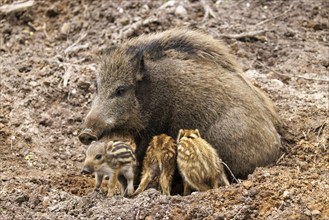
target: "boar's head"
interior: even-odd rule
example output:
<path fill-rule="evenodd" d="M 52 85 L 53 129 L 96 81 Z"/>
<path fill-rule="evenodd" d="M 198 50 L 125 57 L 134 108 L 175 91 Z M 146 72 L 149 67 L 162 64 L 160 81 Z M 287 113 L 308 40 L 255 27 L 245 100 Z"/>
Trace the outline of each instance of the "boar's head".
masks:
<path fill-rule="evenodd" d="M 139 84 L 145 75 L 143 53 L 139 49 L 131 47 L 126 47 L 124 48 L 112 48 L 107 51 L 103 58 L 98 72 L 96 78 L 96 93 L 93 100 L 91 109 L 85 119 L 85 128 L 79 136 L 80 141 L 84 144 L 88 145 L 93 141 L 98 140 L 105 136 L 110 136 L 112 133 L 122 135 L 137 132 L 143 128 L 142 123 L 140 105 L 137 96 Z"/>

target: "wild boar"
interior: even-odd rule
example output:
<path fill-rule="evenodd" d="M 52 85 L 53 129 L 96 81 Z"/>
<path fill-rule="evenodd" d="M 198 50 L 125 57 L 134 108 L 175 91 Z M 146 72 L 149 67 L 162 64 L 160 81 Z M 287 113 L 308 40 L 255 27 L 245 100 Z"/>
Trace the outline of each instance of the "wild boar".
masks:
<path fill-rule="evenodd" d="M 276 162 L 280 155 L 281 140 L 277 130 L 280 126 L 279 120 L 273 104 L 267 96 L 244 78 L 242 72 L 235 59 L 221 42 L 202 32 L 180 28 L 176 28 L 163 32 L 141 36 L 129 40 L 108 50 L 102 60 L 97 76 L 97 88 L 91 109 L 85 119 L 85 130 L 79 136 L 80 141 L 85 144 L 89 144 L 94 140 L 99 140 L 108 135 L 116 134 L 133 136 L 137 145 L 136 156 L 139 163 L 139 174 L 148 144 L 153 136 L 164 133 L 176 138 L 180 128 L 192 129 L 198 128 L 205 138 L 217 151 L 224 161 L 230 168 L 236 177 L 244 178 L 258 166 L 264 166 Z"/>

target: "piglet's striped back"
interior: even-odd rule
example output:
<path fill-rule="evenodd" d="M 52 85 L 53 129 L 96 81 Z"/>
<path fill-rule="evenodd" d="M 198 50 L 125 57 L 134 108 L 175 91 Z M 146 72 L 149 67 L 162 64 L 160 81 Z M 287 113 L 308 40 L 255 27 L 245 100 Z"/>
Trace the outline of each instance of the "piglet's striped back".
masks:
<path fill-rule="evenodd" d="M 109 143 L 109 146 L 107 152 L 107 161 L 110 167 L 114 169 L 130 164 L 135 164 L 136 160 L 133 148 L 128 143 L 120 141 L 113 141 Z"/>

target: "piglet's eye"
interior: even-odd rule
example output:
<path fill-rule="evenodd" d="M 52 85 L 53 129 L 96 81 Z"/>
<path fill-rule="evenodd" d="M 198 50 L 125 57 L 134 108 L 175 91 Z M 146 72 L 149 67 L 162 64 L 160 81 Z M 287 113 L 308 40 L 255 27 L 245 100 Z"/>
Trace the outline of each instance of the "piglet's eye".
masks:
<path fill-rule="evenodd" d="M 102 155 L 101 154 L 97 154 L 95 157 L 96 160 L 100 160 L 102 157 Z"/>

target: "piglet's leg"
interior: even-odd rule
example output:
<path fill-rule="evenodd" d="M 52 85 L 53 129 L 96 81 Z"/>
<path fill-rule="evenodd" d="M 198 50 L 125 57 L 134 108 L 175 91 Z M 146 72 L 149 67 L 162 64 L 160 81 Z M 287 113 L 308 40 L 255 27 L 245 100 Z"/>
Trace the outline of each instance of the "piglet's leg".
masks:
<path fill-rule="evenodd" d="M 173 176 L 175 171 L 175 167 L 176 163 L 175 158 L 171 158 L 171 159 L 165 162 L 163 167 L 161 171 L 160 178 L 160 184 L 162 189 L 162 193 L 166 195 L 170 195 L 170 193 L 172 181 Z"/>
<path fill-rule="evenodd" d="M 118 179 L 118 172 L 113 172 L 110 177 L 108 185 L 108 190 L 107 197 L 112 197 L 114 195 L 115 187 L 117 183 Z"/>
<path fill-rule="evenodd" d="M 222 184 L 225 186 L 229 186 L 230 184 L 225 173 L 223 172 L 221 172 L 220 176 Z"/>
<path fill-rule="evenodd" d="M 183 195 L 186 196 L 190 194 L 191 194 L 191 189 L 189 183 L 185 180 L 183 179 L 184 188 L 184 192 Z"/>
<path fill-rule="evenodd" d="M 118 179 L 120 183 L 121 195 L 124 195 L 125 191 L 127 187 L 127 181 L 124 175 L 120 175 L 119 174 Z"/>
<path fill-rule="evenodd" d="M 219 186 L 219 179 L 215 177 L 213 180 L 213 183 L 212 188 L 218 188 Z"/>
<path fill-rule="evenodd" d="M 94 191 L 99 191 L 103 180 L 103 175 L 96 173 L 95 175 L 95 179 L 96 183 L 95 186 Z"/>
<path fill-rule="evenodd" d="M 201 182 L 202 183 L 196 182 L 194 182 L 193 185 L 195 189 L 201 192 L 204 192 L 210 189 L 212 188 L 210 187 L 205 183 Z M 217 185 L 218 187 L 218 182 Z"/>
<path fill-rule="evenodd" d="M 134 195 L 136 195 L 140 193 L 145 190 L 145 189 L 148 185 L 152 179 L 151 172 L 152 171 L 148 170 L 144 172 L 140 183 L 139 186 L 135 192 Z"/>
<path fill-rule="evenodd" d="M 127 195 L 130 196 L 134 193 L 134 184 L 133 186 L 134 180 L 134 168 L 132 165 L 124 174 L 125 178 L 126 176 L 127 182 Z"/>

